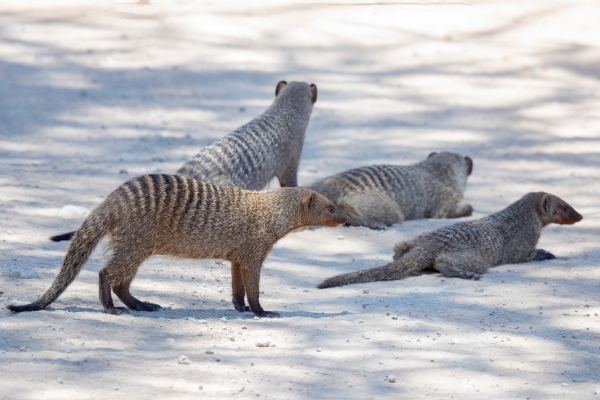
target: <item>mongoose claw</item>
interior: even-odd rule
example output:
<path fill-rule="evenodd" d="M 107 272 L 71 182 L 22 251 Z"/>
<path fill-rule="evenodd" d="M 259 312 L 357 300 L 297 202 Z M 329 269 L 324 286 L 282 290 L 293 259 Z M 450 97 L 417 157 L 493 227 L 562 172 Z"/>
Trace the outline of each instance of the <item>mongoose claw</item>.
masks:
<path fill-rule="evenodd" d="M 536 254 L 534 258 L 534 261 L 539 261 L 543 260 L 556 259 L 556 256 L 555 256 L 551 253 L 542 249 L 537 249 Z"/>
<path fill-rule="evenodd" d="M 481 277 L 481 275 L 470 271 L 460 271 L 458 274 L 459 277 L 464 279 L 468 279 L 479 280 Z"/>
<path fill-rule="evenodd" d="M 161 310 L 162 308 L 160 305 L 148 302 L 142 302 L 138 305 L 140 306 L 140 310 L 137 311 L 146 311 L 151 312 Z"/>

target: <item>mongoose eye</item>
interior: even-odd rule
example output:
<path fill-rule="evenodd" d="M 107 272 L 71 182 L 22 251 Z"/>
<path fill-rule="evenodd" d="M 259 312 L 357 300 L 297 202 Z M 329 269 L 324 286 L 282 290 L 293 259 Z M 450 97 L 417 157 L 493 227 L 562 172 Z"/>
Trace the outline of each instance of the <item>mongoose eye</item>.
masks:
<path fill-rule="evenodd" d="M 332 214 L 336 213 L 335 212 L 335 210 L 333 206 L 329 206 L 329 212 Z"/>

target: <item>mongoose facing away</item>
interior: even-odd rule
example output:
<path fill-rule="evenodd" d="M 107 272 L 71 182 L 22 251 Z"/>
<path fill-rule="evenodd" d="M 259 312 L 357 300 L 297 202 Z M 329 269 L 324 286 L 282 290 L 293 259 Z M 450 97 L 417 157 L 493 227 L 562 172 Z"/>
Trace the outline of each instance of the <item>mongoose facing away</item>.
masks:
<path fill-rule="evenodd" d="M 423 218 L 454 218 L 472 215 L 472 207 L 467 204 L 461 204 L 468 177 L 473 170 L 473 160 L 455 153 L 443 152 L 441 153 L 431 153 L 426 160 L 416 164 L 407 166 L 391 165 L 379 165 L 367 166 L 349 170 L 320 180 L 309 187 L 324 195 L 336 204 L 348 217 L 348 226 L 364 226 L 374 229 L 383 229 L 387 226 L 407 220 Z"/>
<path fill-rule="evenodd" d="M 471 278 L 478 279 L 489 267 L 509 263 L 518 263 L 556 258 L 550 253 L 536 247 L 542 228 L 551 223 L 564 224 L 573 224 L 582 220 L 582 216 L 563 200 L 553 195 L 542 192 L 528 194 L 501 211 L 478 220 L 463 222 L 441 228 L 397 244 L 394 249 L 395 253 L 393 261 L 386 265 L 362 271 L 344 274 L 327 279 L 316 287 L 327 288 L 346 284 L 377 281 L 398 280 L 427 269 L 434 269 L 449 277 Z"/>
<path fill-rule="evenodd" d="M 248 311 L 243 297 L 247 296 L 250 310 L 257 316 L 277 317 L 277 313 L 264 311 L 259 302 L 259 281 L 262 264 L 275 242 L 292 230 L 307 226 L 336 226 L 346 222 L 346 217 L 325 197 L 307 188 L 286 188 L 264 191 L 248 191 L 233 187 L 219 187 L 176 175 L 153 174 L 135 178 L 123 184 L 108 196 L 88 217 L 76 232 L 55 281 L 39 300 L 27 305 L 7 307 L 14 312 L 41 310 L 56 300 L 73 281 L 102 237 L 109 234 L 112 254 L 106 265 L 99 273 L 100 299 L 106 313 L 121 314 L 124 308 L 115 308 L 111 295 L 111 289 L 128 308 L 137 311 L 156 311 L 160 305 L 140 301 L 130 294 L 130 285 L 143 261 L 155 254 L 194 259 L 221 258 L 231 262 L 233 305 L 239 311 Z"/>
<path fill-rule="evenodd" d="M 211 145 L 204 148 L 195 156 L 178 170 L 176 174 L 220 186 L 236 186 L 243 189 L 262 190 L 274 176 L 278 178 L 282 187 L 297 187 L 297 171 L 306 131 L 314 103 L 317 99 L 317 85 L 300 82 L 279 81 L 275 89 L 276 98 L 272 105 L 261 115 Z M 70 240 L 73 236 L 74 231 L 50 237 L 54 241 Z"/>
<path fill-rule="evenodd" d="M 282 187 L 297 187 L 297 172 L 306 131 L 314 103 L 317 99 L 317 85 L 300 82 L 290 82 L 282 81 L 277 84 L 275 101 L 265 112 L 213 144 L 203 149 L 176 173 L 181 175 L 219 186 L 236 186 L 243 189 L 256 190 L 263 189 L 275 175 L 278 178 Z"/>

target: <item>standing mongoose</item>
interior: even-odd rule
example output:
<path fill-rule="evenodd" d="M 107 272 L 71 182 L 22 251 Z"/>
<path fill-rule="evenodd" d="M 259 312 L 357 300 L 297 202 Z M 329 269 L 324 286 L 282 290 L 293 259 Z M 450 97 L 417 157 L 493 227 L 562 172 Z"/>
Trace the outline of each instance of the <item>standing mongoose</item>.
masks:
<path fill-rule="evenodd" d="M 278 178 L 282 187 L 297 187 L 297 172 L 306 131 L 314 103 L 317 99 L 317 85 L 300 82 L 279 81 L 275 91 L 276 97 L 274 102 L 265 112 L 211 145 L 203 149 L 180 169 L 177 174 L 220 186 L 236 186 L 243 189 L 262 190 L 274 176 Z"/>
<path fill-rule="evenodd" d="M 454 277 L 479 279 L 481 274 L 485 273 L 489 267 L 508 263 L 512 264 L 556 258 L 550 253 L 536 247 L 542 228 L 551 223 L 562 224 L 573 224 L 582 220 L 582 216 L 563 200 L 551 194 L 537 192 L 528 194 L 501 211 L 478 220 L 463 222 L 441 228 L 418 236 L 410 240 L 398 243 L 394 248 L 395 254 L 391 263 L 383 266 L 361 271 L 339 275 L 325 280 L 316 287 L 323 289 L 346 284 L 377 281 L 398 280 L 427 269 L 434 269 L 449 277 Z"/>
<path fill-rule="evenodd" d="M 348 226 L 364 226 L 374 229 L 384 229 L 388 226 L 408 220 L 423 218 L 457 218 L 471 215 L 473 209 L 469 204 L 461 204 L 466 186 L 467 180 L 473 169 L 473 160 L 455 153 L 444 152 L 440 153 L 431 153 L 426 160 L 416 164 L 407 166 L 391 165 L 381 165 L 367 166 L 349 170 L 318 181 L 309 187 L 324 195 L 336 204 L 348 217 Z"/>
<path fill-rule="evenodd" d="M 315 84 L 280 81 L 276 86 L 274 102 L 265 112 L 211 145 L 204 148 L 195 156 L 178 170 L 176 174 L 220 186 L 236 186 L 243 189 L 262 190 L 274 176 L 278 177 L 281 187 L 297 187 L 297 172 L 306 131 L 314 103 L 317 101 L 317 88 Z M 70 240 L 73 236 L 74 231 L 50 237 L 54 241 Z"/>
<path fill-rule="evenodd" d="M 264 191 L 248 191 L 233 187 L 219 187 L 176 175 L 155 174 L 138 177 L 124 183 L 109 195 L 88 217 L 76 232 L 55 281 L 39 300 L 27 305 L 9 305 L 9 309 L 16 312 L 41 310 L 56 300 L 73 281 L 102 237 L 109 234 L 112 254 L 107 264 L 99 273 L 100 299 L 106 313 L 121 314 L 124 309 L 115 308 L 111 295 L 111 289 L 128 308 L 137 311 L 156 311 L 160 305 L 140 301 L 130 294 L 130 285 L 143 261 L 153 255 L 165 255 L 192 259 L 221 258 L 231 262 L 233 305 L 239 311 L 251 311 L 258 317 L 273 317 L 279 314 L 263 310 L 259 302 L 259 281 L 262 264 L 275 242 L 291 231 L 306 226 L 336 226 L 346 222 L 346 217 L 325 197 L 307 188 L 286 188 Z M 245 306 L 244 295 L 248 297 L 249 309 Z"/>

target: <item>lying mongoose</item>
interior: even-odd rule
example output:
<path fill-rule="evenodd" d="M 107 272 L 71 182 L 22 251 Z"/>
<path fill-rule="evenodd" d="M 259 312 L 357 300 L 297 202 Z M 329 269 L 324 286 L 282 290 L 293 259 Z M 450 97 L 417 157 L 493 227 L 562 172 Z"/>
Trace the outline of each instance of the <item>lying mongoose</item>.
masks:
<path fill-rule="evenodd" d="M 292 82 L 280 81 L 276 86 L 274 102 L 265 112 L 211 145 L 206 147 L 178 170 L 176 174 L 220 186 L 236 186 L 243 189 L 254 190 L 262 190 L 275 175 L 283 187 L 297 187 L 297 172 L 306 131 L 314 103 L 317 101 L 317 85 L 300 82 Z M 71 240 L 75 231 L 50 237 L 54 241 Z"/>
<path fill-rule="evenodd" d="M 427 269 L 434 269 L 449 277 L 454 277 L 479 279 L 481 274 L 485 273 L 489 267 L 509 263 L 513 264 L 532 261 L 555 259 L 554 255 L 536 247 L 542 228 L 551 223 L 564 224 L 573 224 L 582 220 L 582 216 L 563 200 L 553 195 L 542 192 L 528 194 L 501 211 L 478 220 L 463 222 L 441 228 L 397 244 L 394 249 L 395 253 L 393 261 L 386 265 L 362 271 L 344 274 L 327 279 L 317 286 L 322 289 L 346 284 L 377 281 L 398 280 Z"/>
<path fill-rule="evenodd" d="M 297 172 L 306 131 L 314 103 L 317 99 L 317 87 L 303 82 L 290 82 L 282 81 L 277 84 L 275 92 L 276 96 L 275 101 L 265 112 L 213 144 L 203 149 L 177 172 L 177 174 L 220 186 L 236 186 L 243 189 L 256 190 L 263 189 L 273 177 L 277 177 L 282 187 L 297 187 Z"/>
<path fill-rule="evenodd" d="M 259 279 L 263 261 L 275 243 L 290 231 L 307 226 L 336 226 L 346 222 L 346 217 L 325 197 L 307 188 L 286 188 L 264 191 L 248 191 L 233 187 L 219 187 L 176 175 L 154 174 L 135 178 L 123 184 L 113 192 L 92 212 L 75 233 L 58 275 L 48 291 L 39 300 L 27 305 L 9 305 L 9 309 L 16 312 L 41 310 L 56 300 L 73 281 L 102 237 L 109 234 L 112 254 L 107 264 L 99 273 L 100 299 L 106 313 L 121 315 L 125 308 L 115 308 L 111 295 L 111 289 L 128 308 L 137 311 L 154 311 L 160 309 L 159 305 L 141 301 L 132 296 L 129 288 L 142 262 L 154 254 L 194 259 L 219 258 L 231 261 L 233 304 L 237 311 L 251 311 L 258 317 L 273 317 L 279 314 L 263 310 L 259 302 Z M 249 309 L 245 306 L 244 295 L 248 297 Z"/>
<path fill-rule="evenodd" d="M 431 153 L 425 161 L 410 166 L 388 165 L 378 165 L 356 168 L 317 181 L 310 188 L 324 195 L 336 204 L 348 217 L 348 226 L 364 226 L 374 229 L 384 229 L 388 226 L 408 220 L 423 218 L 454 218 L 472 215 L 472 207 L 467 204 L 461 204 L 468 177 L 473 170 L 473 160 L 455 153 L 444 152 L 440 153 Z"/>

